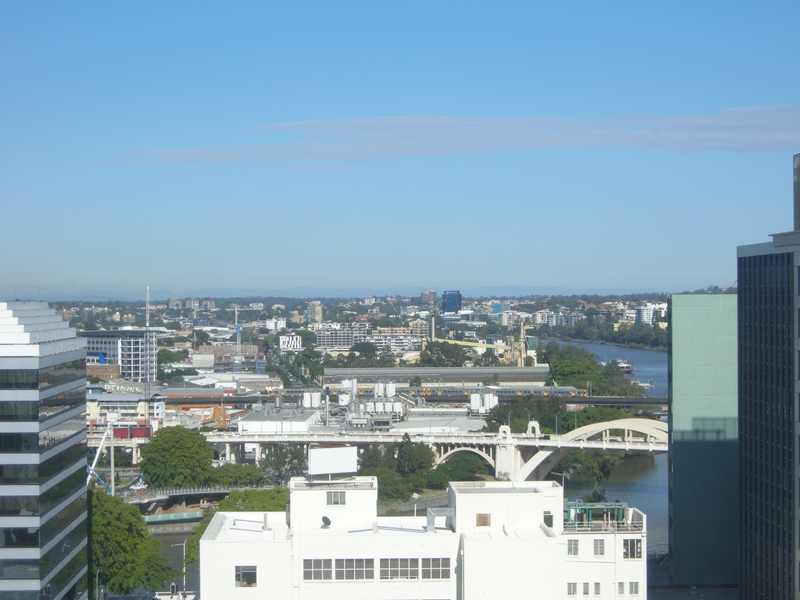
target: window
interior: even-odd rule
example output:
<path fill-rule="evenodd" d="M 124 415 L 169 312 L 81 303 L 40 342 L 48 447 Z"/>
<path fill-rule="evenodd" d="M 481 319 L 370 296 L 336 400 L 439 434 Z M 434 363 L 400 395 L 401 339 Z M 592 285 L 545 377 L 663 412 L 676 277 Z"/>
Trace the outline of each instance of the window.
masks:
<path fill-rule="evenodd" d="M 450 558 L 422 558 L 422 579 L 450 579 Z"/>
<path fill-rule="evenodd" d="M 399 558 L 383 559 L 380 559 L 380 579 L 419 579 L 419 559 L 415 558 Z"/>
<path fill-rule="evenodd" d="M 587 582 L 583 583 L 583 595 L 589 596 L 589 584 L 590 583 Z"/>
<path fill-rule="evenodd" d="M 568 583 L 567 586 L 567 595 L 570 596 L 576 596 L 577 594 L 577 583 Z"/>
<path fill-rule="evenodd" d="M 629 585 L 629 591 L 630 595 L 634 596 L 639 594 L 639 583 L 637 582 L 630 582 Z"/>
<path fill-rule="evenodd" d="M 600 582 L 595 582 L 594 585 L 594 594 L 596 595 L 600 595 L 601 586 Z"/>
<path fill-rule="evenodd" d="M 552 511 L 544 511 L 543 517 L 543 521 L 546 526 L 552 528 L 553 526 L 553 516 L 551 512 Z"/>
<path fill-rule="evenodd" d="M 345 491 L 327 491 L 327 505 L 345 505 Z"/>
<path fill-rule="evenodd" d="M 353 580 L 374 579 L 374 559 L 335 559 L 335 579 L 340 580 Z"/>
<path fill-rule="evenodd" d="M 256 570 L 256 566 L 235 566 L 235 587 L 256 587 L 257 579 Z"/>
<path fill-rule="evenodd" d="M 332 559 L 303 559 L 303 580 L 332 580 Z"/>
<path fill-rule="evenodd" d="M 578 544 L 579 540 L 568 540 L 567 543 L 568 556 L 577 556 L 579 553 L 579 546 Z"/>
<path fill-rule="evenodd" d="M 625 583 L 623 582 L 618 582 L 618 595 L 620 596 L 624 596 L 625 594 Z"/>
<path fill-rule="evenodd" d="M 641 539 L 623 539 L 623 559 L 642 559 L 641 543 Z"/>
<path fill-rule="evenodd" d="M 477 513 L 476 516 L 476 526 L 491 526 L 491 514 L 485 513 Z"/>
<path fill-rule="evenodd" d="M 604 539 L 594 539 L 593 542 L 593 552 L 595 556 L 604 556 Z"/>

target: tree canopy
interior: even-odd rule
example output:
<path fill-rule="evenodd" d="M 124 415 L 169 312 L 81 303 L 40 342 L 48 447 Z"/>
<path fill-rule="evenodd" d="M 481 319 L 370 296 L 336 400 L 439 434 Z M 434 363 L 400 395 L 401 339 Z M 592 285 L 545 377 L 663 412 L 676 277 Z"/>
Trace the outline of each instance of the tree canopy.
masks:
<path fill-rule="evenodd" d="M 196 431 L 179 427 L 169 427 L 158 430 L 149 443 L 142 448 L 141 471 L 146 483 L 152 488 L 185 487 L 209 485 L 213 476 L 212 460 L 215 453 L 203 435 Z"/>
<path fill-rule="evenodd" d="M 464 347 L 460 345 L 436 341 L 438 342 L 429 342 L 425 348 L 421 353 L 419 361 L 419 366 L 426 367 L 462 367 L 466 361 L 467 357 L 467 353 Z"/>
<path fill-rule="evenodd" d="M 303 446 L 298 444 L 290 444 L 273 444 L 270 450 L 259 463 L 258 467 L 266 473 L 274 476 L 280 480 L 288 476 L 304 473 L 307 468 L 307 464 Z"/>
<path fill-rule="evenodd" d="M 259 468 L 254 465 L 248 464 L 225 464 L 213 469 L 212 475 L 211 484 L 226 487 L 249 486 L 260 486 L 268 484 L 269 480 L 264 475 Z"/>
<path fill-rule="evenodd" d="M 408 433 L 405 433 L 397 450 L 396 470 L 401 474 L 405 476 L 418 471 L 430 469 L 435 458 L 433 450 L 426 444 L 412 442 Z"/>
<path fill-rule="evenodd" d="M 404 500 L 408 499 L 412 489 L 408 480 L 395 471 L 387 468 L 376 467 L 362 470 L 360 475 L 369 476 L 375 476 L 378 480 L 378 495 L 379 499 L 390 500 Z"/>
<path fill-rule="evenodd" d="M 363 450 L 359 456 L 359 464 L 361 469 L 376 468 L 387 468 L 393 470 L 396 468 L 397 460 L 395 455 L 397 451 L 396 444 L 370 444 Z"/>
<path fill-rule="evenodd" d="M 136 588 L 144 588 L 151 591 L 158 589 L 175 578 L 179 574 L 168 566 L 168 560 L 160 556 L 161 542 L 151 537 L 136 507 L 125 503 L 120 497 L 112 497 L 102 492 L 92 492 L 91 503 L 92 534 L 91 538 L 93 562 L 92 573 L 96 573 L 100 568 L 99 579 L 111 593 L 123 595 L 127 594 Z"/>
<path fill-rule="evenodd" d="M 588 381 L 592 382 L 593 394 L 601 396 L 639 396 L 643 394 L 642 388 L 625 377 L 614 361 L 604 365 L 597 364 L 598 357 L 589 351 L 570 345 L 561 346 L 556 342 L 550 342 L 544 348 L 546 359 L 550 366 L 551 375 L 547 385 L 557 384 L 563 386 L 572 386 L 585 390 Z"/>

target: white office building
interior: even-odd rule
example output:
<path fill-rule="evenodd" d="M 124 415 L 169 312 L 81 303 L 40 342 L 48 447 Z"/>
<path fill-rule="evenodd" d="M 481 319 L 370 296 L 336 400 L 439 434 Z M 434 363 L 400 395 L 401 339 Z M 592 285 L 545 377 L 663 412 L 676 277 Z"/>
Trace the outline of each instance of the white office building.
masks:
<path fill-rule="evenodd" d="M 77 338 L 75 330 L 44 302 L 0 302 L 0 474 L 0 598 L 11 600 L 53 600 L 85 598 L 87 589 L 87 551 L 86 440 L 85 341 Z"/>
<path fill-rule="evenodd" d="M 156 331 L 143 329 L 121 329 L 117 330 L 86 331 L 78 333 L 87 340 L 87 364 L 118 364 L 120 368 L 120 376 L 125 379 L 140 382 L 155 382 L 157 377 L 157 352 Z"/>
<path fill-rule="evenodd" d="M 377 480 L 371 476 L 318 482 L 296 477 L 290 481 L 290 506 L 287 512 L 217 513 L 200 541 L 200 589 L 204 600 L 291 598 L 302 600 L 496 599 L 499 593 L 505 598 L 570 599 L 646 598 L 646 516 L 622 503 L 592 504 L 570 503 L 564 511 L 563 488 L 555 482 L 452 482 L 448 490 L 448 507 L 429 509 L 415 517 L 377 517 Z"/>

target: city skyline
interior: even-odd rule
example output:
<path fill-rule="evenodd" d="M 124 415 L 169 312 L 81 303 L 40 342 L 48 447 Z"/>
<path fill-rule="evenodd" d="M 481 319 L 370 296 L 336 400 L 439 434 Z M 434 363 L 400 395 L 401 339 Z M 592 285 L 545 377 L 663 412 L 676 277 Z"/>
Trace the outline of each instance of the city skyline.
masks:
<path fill-rule="evenodd" d="M 42 298 L 140 298 L 146 285 L 171 295 L 252 295 L 295 290 L 344 290 L 551 289 L 556 293 L 678 292 L 716 285 L 727 287 L 736 280 L 735 247 L 784 230 L 789 218 L 791 156 L 800 149 L 800 103 L 793 68 L 800 44 L 793 29 L 800 7 L 784 2 L 756 9 L 745 4 L 645 6 L 466 6 L 456 4 L 240 6 L 195 5 L 192 11 L 161 5 L 65 7 L 9 4 L 0 7 L 0 49 L 7 58 L 0 81 L 0 183 L 5 221 L 33 226 L 6 229 L 0 239 L 0 294 L 42 288 Z M 68 247 L 70 263 L 51 258 Z"/>

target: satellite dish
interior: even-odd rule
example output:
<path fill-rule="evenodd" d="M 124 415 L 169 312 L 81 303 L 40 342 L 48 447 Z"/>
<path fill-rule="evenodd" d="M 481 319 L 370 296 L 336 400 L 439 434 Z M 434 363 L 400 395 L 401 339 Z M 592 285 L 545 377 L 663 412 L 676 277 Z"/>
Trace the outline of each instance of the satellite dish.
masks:
<path fill-rule="evenodd" d="M 327 528 L 330 527 L 331 523 L 331 521 L 327 516 L 323 516 L 322 519 L 323 524 L 323 528 Z"/>

